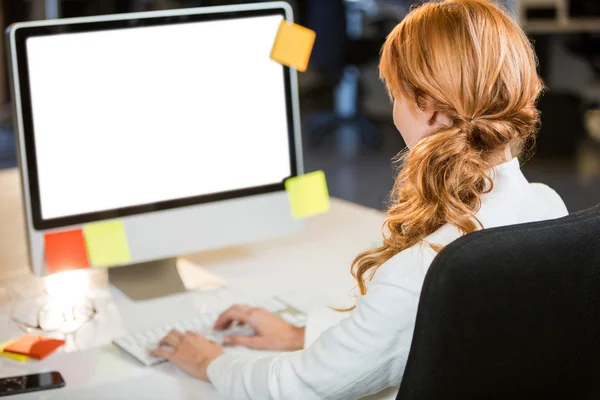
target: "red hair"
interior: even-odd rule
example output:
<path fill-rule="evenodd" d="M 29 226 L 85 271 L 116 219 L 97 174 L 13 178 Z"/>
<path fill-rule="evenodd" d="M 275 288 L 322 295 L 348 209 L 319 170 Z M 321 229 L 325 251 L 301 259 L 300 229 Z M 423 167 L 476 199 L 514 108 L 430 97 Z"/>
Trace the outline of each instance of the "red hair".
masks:
<path fill-rule="evenodd" d="M 396 254 L 418 243 L 447 223 L 454 225 L 464 234 L 478 229 L 475 216 L 481 205 L 481 195 L 492 189 L 492 182 L 486 171 L 492 167 L 492 157 L 510 145 L 516 155 L 535 137 L 540 117 L 535 105 L 543 87 L 536 68 L 537 61 L 529 40 L 514 20 L 496 5 L 487 0 L 448 0 L 426 3 L 415 9 L 389 35 L 383 47 L 380 64 L 380 75 L 392 98 L 402 97 L 414 102 L 420 108 L 430 107 L 449 116 L 453 126 L 444 127 L 420 140 L 414 148 L 401 156 L 402 168 L 395 182 L 384 228 L 383 246 L 358 254 L 352 265 L 352 272 L 357 281 L 361 296 L 367 292 L 367 283 L 379 267 Z"/>

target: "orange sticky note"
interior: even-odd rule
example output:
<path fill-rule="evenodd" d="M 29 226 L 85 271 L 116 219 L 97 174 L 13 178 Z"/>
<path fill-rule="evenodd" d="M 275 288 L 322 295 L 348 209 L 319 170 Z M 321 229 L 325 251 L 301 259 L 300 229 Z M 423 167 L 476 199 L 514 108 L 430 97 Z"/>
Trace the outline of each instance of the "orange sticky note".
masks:
<path fill-rule="evenodd" d="M 90 266 L 86 249 L 83 231 L 79 229 L 67 231 L 48 233 L 44 234 L 45 257 L 48 270 L 51 274 L 63 271 L 88 268 Z"/>
<path fill-rule="evenodd" d="M 44 337 L 31 334 L 28 334 L 18 339 L 13 343 L 7 346 L 3 351 L 29 356 L 41 360 L 48 356 L 65 343 L 63 340 Z"/>
<path fill-rule="evenodd" d="M 271 59 L 286 66 L 293 67 L 302 72 L 306 71 L 310 59 L 316 36 L 314 31 L 296 24 L 283 20 L 280 25 L 278 32 L 271 54 Z"/>
<path fill-rule="evenodd" d="M 21 362 L 27 361 L 31 358 L 25 355 L 24 355 L 7 352 L 4 349 L 8 346 L 15 342 L 15 340 L 10 340 L 10 341 L 2 343 L 0 343 L 0 356 L 2 356 Z"/>

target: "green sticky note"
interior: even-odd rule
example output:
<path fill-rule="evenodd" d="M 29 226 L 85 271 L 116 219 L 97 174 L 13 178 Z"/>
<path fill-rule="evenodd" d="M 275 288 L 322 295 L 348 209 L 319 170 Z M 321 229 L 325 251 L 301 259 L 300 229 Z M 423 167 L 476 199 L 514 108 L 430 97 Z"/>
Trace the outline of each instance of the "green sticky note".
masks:
<path fill-rule="evenodd" d="M 89 259 L 92 267 L 106 267 L 117 266 L 131 261 L 131 258 L 123 221 L 110 221 L 108 222 L 101 222 L 89 224 L 84 226 L 84 232 Z"/>
<path fill-rule="evenodd" d="M 300 219 L 327 212 L 330 206 L 328 190 L 325 175 L 323 171 L 316 171 L 307 174 L 291 178 L 286 180 L 285 185 L 290 203 L 292 215 L 295 219 Z"/>

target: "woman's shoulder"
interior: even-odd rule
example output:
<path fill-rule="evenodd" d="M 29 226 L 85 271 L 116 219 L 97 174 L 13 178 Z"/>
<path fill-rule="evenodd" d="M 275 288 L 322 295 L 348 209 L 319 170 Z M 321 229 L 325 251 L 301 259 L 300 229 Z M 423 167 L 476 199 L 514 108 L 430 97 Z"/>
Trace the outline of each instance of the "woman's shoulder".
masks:
<path fill-rule="evenodd" d="M 548 214 L 548 218 L 557 218 L 565 216 L 569 213 L 564 202 L 558 193 L 553 189 L 547 185 L 540 183 L 530 183 L 530 187 L 538 203 L 544 206 Z"/>
<path fill-rule="evenodd" d="M 422 241 L 396 254 L 380 266 L 377 270 L 372 281 L 374 283 L 384 283 L 389 285 L 402 286 L 403 288 L 412 287 L 419 290 L 429 267 L 437 253 L 426 241 Z"/>
<path fill-rule="evenodd" d="M 422 282 L 426 274 L 429 267 L 438 253 L 435 248 L 444 247 L 460 237 L 461 234 L 455 226 L 448 223 L 439 228 L 421 241 L 406 249 L 401 251 L 392 257 L 380 266 L 374 276 L 374 281 L 379 281 L 394 282 L 398 280 L 409 280 L 414 279 L 418 282 Z"/>

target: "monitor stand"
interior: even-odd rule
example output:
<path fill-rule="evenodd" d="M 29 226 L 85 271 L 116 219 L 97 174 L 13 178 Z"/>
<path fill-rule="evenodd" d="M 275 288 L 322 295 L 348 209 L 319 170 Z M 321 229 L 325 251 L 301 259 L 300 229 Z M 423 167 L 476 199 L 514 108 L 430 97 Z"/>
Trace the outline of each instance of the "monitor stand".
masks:
<path fill-rule="evenodd" d="M 166 296 L 179 293 L 185 292 L 186 288 L 177 269 L 177 258 L 166 259 L 136 264 L 113 268 L 108 269 L 108 274 L 110 283 L 119 289 L 131 299 L 135 301 L 142 301 Z"/>

